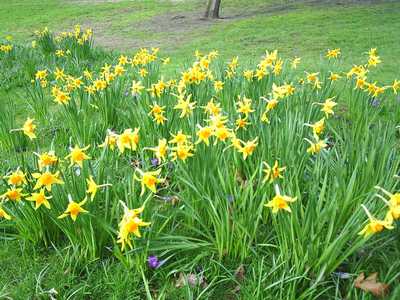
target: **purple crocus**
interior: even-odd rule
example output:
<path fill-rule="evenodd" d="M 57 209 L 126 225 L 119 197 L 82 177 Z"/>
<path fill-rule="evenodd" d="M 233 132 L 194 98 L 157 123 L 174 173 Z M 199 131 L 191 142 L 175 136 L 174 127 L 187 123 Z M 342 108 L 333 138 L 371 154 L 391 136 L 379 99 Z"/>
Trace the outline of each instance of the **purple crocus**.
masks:
<path fill-rule="evenodd" d="M 159 159 L 157 158 L 152 158 L 151 161 L 151 163 L 153 167 L 157 167 L 159 164 Z"/>
<path fill-rule="evenodd" d="M 158 256 L 149 256 L 148 259 L 148 264 L 149 268 L 153 269 L 157 269 L 160 265 L 160 263 L 157 257 Z"/>

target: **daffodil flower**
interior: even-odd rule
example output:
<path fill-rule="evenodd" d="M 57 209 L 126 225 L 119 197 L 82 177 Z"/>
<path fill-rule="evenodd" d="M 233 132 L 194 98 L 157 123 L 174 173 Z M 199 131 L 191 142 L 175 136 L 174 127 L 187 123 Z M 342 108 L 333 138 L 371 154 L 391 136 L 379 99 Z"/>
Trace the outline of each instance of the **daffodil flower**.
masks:
<path fill-rule="evenodd" d="M 105 139 L 103 143 L 98 146 L 98 147 L 103 148 L 109 147 L 112 150 L 114 150 L 117 143 L 118 137 L 119 136 L 115 133 L 109 130 Z"/>
<path fill-rule="evenodd" d="M 119 228 L 118 237 L 117 243 L 121 243 L 121 251 L 125 251 L 124 250 L 127 244 L 132 250 L 132 243 L 130 235 L 131 233 L 135 236 L 141 238 L 140 227 L 146 227 L 152 224 L 149 222 L 145 222 L 138 216 L 144 211 L 144 206 L 137 209 L 129 209 L 121 200 L 120 202 L 124 208 L 124 214 L 119 224 Z"/>
<path fill-rule="evenodd" d="M 24 197 L 27 195 L 22 193 L 22 188 L 10 188 L 12 189 L 8 189 L 4 194 L 0 195 L 0 199 L 4 200 L 5 199 L 13 201 L 19 201 Z"/>
<path fill-rule="evenodd" d="M 47 171 L 43 173 L 33 173 L 32 176 L 33 178 L 37 179 L 36 185 L 34 186 L 34 190 L 40 189 L 40 188 L 44 186 L 50 193 L 53 184 L 63 184 L 65 183 L 59 178 L 59 173 L 61 172 L 57 171 L 56 173 L 52 173 L 48 171 Z"/>
<path fill-rule="evenodd" d="M 306 123 L 305 125 L 312 128 L 313 132 L 314 135 L 318 136 L 324 131 L 325 127 L 325 118 L 323 118 L 313 124 L 310 124 Z"/>
<path fill-rule="evenodd" d="M 270 201 L 264 206 L 271 208 L 273 213 L 275 214 L 281 210 L 284 210 L 290 213 L 291 211 L 289 204 L 294 202 L 298 199 L 297 198 L 296 196 L 295 198 L 283 195 L 280 194 L 279 188 L 277 185 L 275 186 L 276 194 L 271 201 L 270 199 Z"/>
<path fill-rule="evenodd" d="M 172 157 L 172 161 L 179 159 L 183 161 L 184 161 L 188 158 L 193 156 L 194 154 L 193 155 L 194 148 L 192 144 L 185 143 L 187 144 L 179 144 L 171 149 L 172 151 L 170 155 Z"/>
<path fill-rule="evenodd" d="M 86 155 L 85 151 L 89 149 L 90 145 L 87 146 L 83 148 L 81 148 L 77 145 L 75 145 L 75 147 L 70 150 L 70 154 L 65 157 L 65 159 L 70 159 L 70 167 L 74 165 L 78 165 L 81 169 L 83 166 L 83 162 L 84 160 L 88 160 L 91 158 L 87 155 Z"/>
<path fill-rule="evenodd" d="M 135 128 L 134 132 L 133 130 L 129 128 L 130 129 L 125 129 L 123 133 L 118 136 L 117 143 L 118 148 L 120 152 L 120 153 L 124 153 L 125 149 L 129 149 L 133 151 L 136 151 L 139 141 L 139 128 Z"/>
<path fill-rule="evenodd" d="M 7 220 L 11 220 L 12 218 L 4 209 L 1 205 L 0 207 L 0 219 L 3 218 Z"/>
<path fill-rule="evenodd" d="M 385 228 L 390 230 L 394 228 L 391 220 L 380 220 L 375 218 L 363 204 L 362 207 L 367 215 L 369 219 L 369 223 L 357 234 L 362 235 L 364 235 L 365 239 L 366 238 L 373 234 L 381 232 Z"/>
<path fill-rule="evenodd" d="M 158 178 L 161 172 L 161 169 L 154 171 L 143 172 L 143 171 L 137 168 L 136 168 L 135 172 L 136 172 L 141 176 L 139 177 L 135 175 L 137 174 L 134 175 L 134 179 L 140 182 L 141 182 L 141 191 L 140 195 L 142 196 L 144 194 L 146 186 L 152 193 L 156 193 L 156 186 L 158 183 L 162 183 L 165 179 Z"/>
<path fill-rule="evenodd" d="M 12 129 L 11 132 L 18 131 L 23 131 L 24 134 L 29 137 L 30 140 L 32 140 L 36 138 L 37 137 L 35 133 L 35 131 L 37 126 L 38 125 L 34 124 L 35 119 L 28 118 L 27 119 L 23 125 L 23 127 L 21 128 L 16 129 Z"/>
<path fill-rule="evenodd" d="M 180 145 L 182 145 L 186 143 L 190 140 L 191 137 L 188 135 L 183 134 L 181 130 L 179 130 L 177 134 L 171 134 L 173 138 L 168 142 L 170 143 Z"/>
<path fill-rule="evenodd" d="M 178 98 L 178 102 L 174 107 L 174 109 L 180 109 L 181 111 L 180 118 L 183 118 L 192 114 L 195 108 L 196 102 L 190 102 L 192 94 L 189 94 L 185 101 L 184 96 L 185 95 L 179 95 Z"/>
<path fill-rule="evenodd" d="M 42 205 L 43 205 L 48 209 L 52 208 L 48 200 L 52 198 L 51 196 L 46 196 L 45 194 L 45 190 L 46 189 L 42 188 L 39 193 L 32 193 L 31 196 L 26 198 L 26 200 L 35 202 L 35 210 L 36 210 Z"/>
<path fill-rule="evenodd" d="M 45 167 L 49 167 L 57 163 L 58 161 L 58 159 L 54 151 L 50 151 L 48 152 L 44 152 L 41 154 L 39 154 L 35 152 L 34 153 L 39 159 L 38 158 L 38 163 L 39 171 L 42 171 Z"/>
<path fill-rule="evenodd" d="M 282 171 L 283 173 L 286 169 L 286 167 L 279 167 L 278 161 L 276 159 L 272 168 L 270 166 L 267 162 L 263 162 L 263 164 L 266 168 L 262 171 L 266 174 L 265 175 L 263 182 L 264 183 L 268 181 L 271 183 L 280 178 L 283 178 Z"/>
<path fill-rule="evenodd" d="M 145 150 L 149 150 L 153 152 L 154 152 L 155 156 L 161 161 L 164 161 L 166 158 L 168 147 L 167 140 L 165 139 L 159 139 L 158 145 L 156 147 L 148 148 L 144 148 Z"/>
<path fill-rule="evenodd" d="M 78 203 L 73 201 L 71 195 L 68 195 L 68 198 L 69 202 L 67 208 L 64 213 L 57 217 L 60 219 L 70 216 L 73 221 L 75 222 L 77 218 L 80 213 L 85 213 L 89 212 L 81 207 L 87 202 L 87 198 L 85 198 L 80 202 Z"/>
<path fill-rule="evenodd" d="M 325 113 L 326 118 L 330 117 L 329 116 L 334 114 L 333 108 L 338 104 L 332 100 L 336 97 L 332 97 L 327 99 L 326 98 L 325 102 L 321 103 L 313 103 L 319 105 L 321 105 L 322 106 L 321 111 Z"/>
<path fill-rule="evenodd" d="M 307 153 L 309 153 L 313 155 L 316 154 L 318 154 L 321 150 L 326 148 L 327 146 L 327 145 L 324 140 L 320 140 L 318 136 L 315 136 L 315 142 L 310 141 L 309 139 L 305 139 L 310 145 L 309 149 L 308 147 L 307 149 Z"/>
<path fill-rule="evenodd" d="M 245 160 L 246 160 L 248 156 L 252 155 L 252 154 L 257 146 L 259 144 L 257 143 L 258 137 L 250 141 L 244 142 L 242 142 L 243 144 L 243 146 L 238 150 L 240 154 L 241 152 L 243 156 L 244 161 Z"/>
<path fill-rule="evenodd" d="M 87 188 L 86 193 L 88 193 L 90 195 L 91 199 L 91 201 L 93 201 L 99 188 L 107 187 L 108 186 L 113 186 L 110 184 L 103 184 L 99 185 L 94 181 L 93 176 L 91 176 L 87 179 L 86 180 L 87 184 Z"/>
<path fill-rule="evenodd" d="M 26 184 L 27 184 L 26 176 L 27 175 L 20 170 L 18 168 L 17 170 L 13 172 L 9 175 L 8 176 L 4 176 L 5 179 L 8 179 L 7 183 L 10 185 L 16 186 L 20 186 Z"/>
<path fill-rule="evenodd" d="M 208 147 L 209 145 L 209 139 L 212 135 L 213 134 L 213 130 L 212 128 L 208 126 L 202 127 L 201 125 L 197 124 L 198 130 L 196 133 L 197 137 L 198 135 L 198 141 L 197 139 L 196 144 L 200 143 L 201 142 L 205 143 Z"/>

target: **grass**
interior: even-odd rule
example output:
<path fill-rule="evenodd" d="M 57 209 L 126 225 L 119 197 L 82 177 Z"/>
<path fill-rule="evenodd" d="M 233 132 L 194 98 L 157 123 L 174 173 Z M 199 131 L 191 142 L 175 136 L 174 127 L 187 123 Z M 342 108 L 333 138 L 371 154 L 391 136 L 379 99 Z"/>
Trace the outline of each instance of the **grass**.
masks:
<path fill-rule="evenodd" d="M 390 88 L 376 98 L 354 88 L 354 80 L 343 79 L 332 86 L 327 79 L 329 71 L 346 72 L 353 63 L 365 63 L 369 48 L 376 46 L 384 63 L 368 72 L 368 80 L 390 85 L 398 74 L 399 41 L 398 3 L 385 1 L 369 4 L 336 5 L 320 3 L 269 1 L 254 1 L 254 11 L 240 17 L 239 0 L 224 1 L 223 15 L 235 17 L 208 23 L 191 19 L 190 14 L 200 13 L 199 1 L 176 2 L 164 1 L 122 1 L 113 3 L 74 1 L 16 1 L 0 3 L 0 35 L 13 34 L 16 46 L 10 56 L 0 56 L 2 86 L 0 90 L 0 170 L 2 175 L 19 167 L 30 175 L 38 169 L 33 153 L 53 148 L 61 158 L 69 154 L 68 145 L 90 145 L 89 154 L 92 158 L 80 169 L 68 168 L 68 161 L 59 165 L 65 185 L 52 190 L 51 211 L 41 207 L 36 212 L 28 202 L 3 204 L 16 217 L 13 222 L 1 221 L 0 274 L 0 298 L 25 299 L 214 299 L 372 299 L 371 295 L 354 288 L 353 281 L 360 272 L 379 272 L 379 280 L 392 285 L 388 299 L 399 299 L 399 227 L 364 240 L 357 235 L 367 219 L 360 205 L 365 204 L 375 216 L 383 218 L 386 208 L 376 195 L 375 184 L 394 192 L 398 190 L 399 158 L 398 139 L 399 109 Z M 170 162 L 159 167 L 168 182 L 159 185 L 156 196 L 148 191 L 142 196 L 131 165 L 139 163 L 143 170 L 154 170 L 150 162 L 152 156 L 145 147 L 154 146 L 162 136 L 170 140 L 170 133 L 181 129 L 196 141 L 196 124 L 207 122 L 199 107 L 190 118 L 180 119 L 174 107 L 178 90 L 174 87 L 158 98 L 145 91 L 134 100 L 128 93 L 132 80 L 141 80 L 146 87 L 162 78 L 179 78 L 182 67 L 191 65 L 195 48 L 205 52 L 217 48 L 223 58 L 214 62 L 211 69 L 216 78 L 225 81 L 224 91 L 215 93 L 212 80 L 186 86 L 199 106 L 204 106 L 213 95 L 229 117 L 229 127 L 233 127 L 237 114 L 232 100 L 242 93 L 252 99 L 255 112 L 251 114 L 248 129 L 235 131 L 244 142 L 259 137 L 255 152 L 244 161 L 241 153 L 218 143 L 212 146 L 196 145 L 195 156 L 186 162 Z M 150 72 L 148 79 L 139 78 L 136 66 L 91 97 L 80 89 L 72 90 L 70 103 L 64 107 L 54 104 L 49 87 L 41 88 L 39 82 L 29 83 L 36 71 L 45 67 L 50 71 L 48 85 L 65 84 L 54 80 L 51 70 L 60 65 L 70 74 L 78 78 L 87 67 L 97 75 L 105 62 L 115 65 L 120 52 L 132 52 L 148 40 L 161 47 L 161 57 L 170 56 L 173 63 L 165 66 L 156 61 L 145 66 Z M 72 38 L 61 42 L 60 47 L 76 51 L 69 57 L 57 58 L 51 50 L 52 38 L 39 38 L 38 49 L 30 49 L 31 30 L 45 26 L 61 31 L 68 25 L 83 21 L 96 26 L 105 20 L 110 26 L 100 28 L 99 43 L 116 35 L 119 43 L 115 51 L 79 46 Z M 116 242 L 117 230 L 123 211 L 117 200 L 122 200 L 131 208 L 147 203 L 141 219 L 153 223 L 142 230 L 143 238 L 135 238 L 135 249 L 123 254 Z M 285 59 L 284 75 L 247 82 L 241 74 L 245 68 L 255 67 L 266 48 L 279 49 L 284 59 L 299 55 L 303 59 L 298 71 L 290 70 Z M 292 213 L 280 212 L 276 215 L 263 206 L 276 194 L 273 185 L 262 184 L 262 160 L 272 165 L 275 159 L 287 167 L 279 186 L 285 194 L 299 198 L 291 205 Z M 323 116 L 315 102 L 334 95 L 338 104 L 334 117 L 327 119 L 324 137 L 330 147 L 316 156 L 306 154 L 307 144 L 304 138 L 312 139 L 311 130 L 303 123 L 313 123 Z M 79 215 L 77 222 L 56 219 L 66 209 L 68 192 L 78 201 L 85 196 L 86 179 L 91 173 L 99 183 L 108 182 L 114 186 L 100 190 L 95 201 L 83 205 L 91 213 Z M 120 132 L 129 127 L 141 127 L 139 151 L 120 154 L 95 147 L 103 141 L 108 127 Z M 262 124 L 259 120 L 265 105 L 257 99 L 271 91 L 273 81 L 278 86 L 291 81 L 296 87 L 296 94 L 284 98 L 270 115 L 271 125 Z M 184 16 L 193 27 L 178 32 L 166 27 L 164 32 L 153 32 L 149 22 L 176 14 Z M 33 143 L 11 129 L 20 127 L 27 116 L 35 117 L 38 123 L 38 139 Z M 166 106 L 167 126 L 156 126 L 148 115 L 149 105 L 156 101 Z M 296 82 L 305 72 L 319 71 L 323 89 L 317 92 L 308 84 L 303 86 Z M 237 55 L 241 58 L 237 74 L 232 80 L 224 75 L 227 59 Z M 329 62 L 323 57 L 326 49 L 340 47 L 343 53 L 339 61 Z M 155 271 L 146 264 L 148 255 L 156 255 L 166 263 Z M 128 51 L 124 48 L 133 37 L 138 44 Z M 9 186 L 2 179 L 0 194 Z M 34 179 L 23 188 L 31 192 Z M 379 106 L 370 104 L 379 99 Z"/>
<path fill-rule="evenodd" d="M 395 1 L 353 2 L 347 3 L 339 2 L 275 1 L 252 1 L 252 6 L 244 9 L 237 0 L 225 0 L 223 4 L 222 16 L 227 18 L 213 23 L 197 20 L 202 14 L 202 5 L 200 1 L 124 1 L 111 2 L 95 1 L 61 1 L 57 0 L 35 1 L 22 1 L 0 2 L 0 35 L 13 34 L 19 40 L 26 39 L 32 34 L 32 30 L 48 26 L 58 31 L 77 23 L 85 24 L 94 28 L 98 37 L 98 43 L 125 52 L 134 51 L 143 46 L 156 46 L 161 48 L 164 55 L 173 58 L 171 69 L 182 64 L 193 53 L 193 49 L 199 49 L 207 52 L 218 48 L 225 59 L 238 55 L 244 63 L 259 57 L 267 49 L 278 49 L 286 57 L 300 56 L 310 68 L 318 66 L 321 49 L 340 47 L 343 51 L 346 68 L 351 62 L 356 63 L 360 53 L 371 47 L 378 47 L 383 57 L 390 61 L 398 62 L 400 37 L 396 33 L 400 30 L 399 19 L 400 4 Z M 376 75 L 377 80 L 395 77 L 397 70 L 395 64 L 386 64 Z M 173 20 L 174 16 L 185 16 L 181 25 Z"/>

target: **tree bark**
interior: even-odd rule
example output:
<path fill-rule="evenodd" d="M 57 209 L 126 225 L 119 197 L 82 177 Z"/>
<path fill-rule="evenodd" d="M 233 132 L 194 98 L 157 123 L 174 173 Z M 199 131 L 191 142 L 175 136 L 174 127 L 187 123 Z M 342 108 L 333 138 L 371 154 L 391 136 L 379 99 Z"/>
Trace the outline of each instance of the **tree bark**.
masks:
<path fill-rule="evenodd" d="M 215 0 L 213 12 L 213 16 L 211 17 L 216 18 L 220 18 L 219 14 L 220 10 L 220 8 L 221 0 Z"/>
<path fill-rule="evenodd" d="M 210 17 L 211 9 L 213 6 L 213 4 L 214 0 L 207 0 L 207 4 L 206 9 L 204 16 L 204 18 L 208 18 Z"/>

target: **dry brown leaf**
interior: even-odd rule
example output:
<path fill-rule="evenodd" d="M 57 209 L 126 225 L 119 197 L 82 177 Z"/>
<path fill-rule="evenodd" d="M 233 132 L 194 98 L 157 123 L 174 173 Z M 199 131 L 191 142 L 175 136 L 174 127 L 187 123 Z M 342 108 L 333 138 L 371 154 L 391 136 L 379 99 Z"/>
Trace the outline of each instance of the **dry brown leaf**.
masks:
<path fill-rule="evenodd" d="M 243 264 L 240 264 L 238 268 L 236 269 L 235 274 L 235 278 L 239 281 L 243 281 L 245 276 L 245 269 Z"/>
<path fill-rule="evenodd" d="M 378 282 L 377 279 L 378 273 L 375 272 L 375 273 L 370 274 L 366 279 L 364 273 L 362 273 L 355 279 L 354 284 L 355 287 L 363 290 L 364 291 L 372 293 L 374 296 L 379 297 L 384 297 L 388 291 L 389 287 L 389 285 L 384 283 Z"/>
<path fill-rule="evenodd" d="M 176 281 L 175 287 L 178 288 L 180 288 L 184 286 L 185 284 L 185 277 L 183 273 L 181 273 L 183 272 L 179 273 L 179 276 L 177 280 Z"/>

